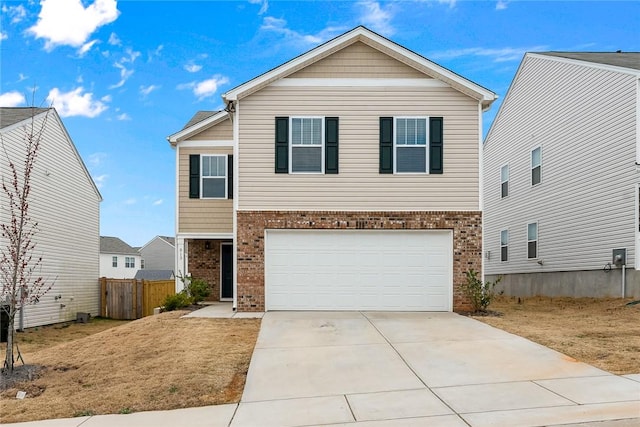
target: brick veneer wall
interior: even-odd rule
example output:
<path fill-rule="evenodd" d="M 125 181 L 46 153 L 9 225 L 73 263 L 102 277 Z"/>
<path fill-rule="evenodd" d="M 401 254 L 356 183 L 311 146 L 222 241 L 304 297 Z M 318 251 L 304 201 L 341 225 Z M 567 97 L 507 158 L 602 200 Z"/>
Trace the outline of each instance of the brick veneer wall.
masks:
<path fill-rule="evenodd" d="M 264 311 L 265 280 L 264 273 L 264 241 L 265 229 L 365 229 L 414 230 L 445 229 L 453 230 L 453 311 L 462 311 L 471 309 L 470 303 L 463 294 L 460 285 L 465 282 L 465 271 L 472 269 L 481 272 L 482 254 L 482 213 L 478 211 L 468 212 L 449 211 L 427 212 L 343 212 L 335 211 L 319 212 L 297 211 L 238 211 L 237 215 L 238 219 L 237 248 L 237 310 L 242 311 Z"/>
<path fill-rule="evenodd" d="M 209 301 L 220 301 L 220 266 L 221 244 L 224 241 L 218 240 L 208 240 L 192 239 L 188 241 L 188 254 L 189 272 L 192 277 L 205 280 L 208 283 L 211 290 L 210 296 L 205 299 Z M 210 249 L 206 249 L 206 242 L 209 242 Z"/>

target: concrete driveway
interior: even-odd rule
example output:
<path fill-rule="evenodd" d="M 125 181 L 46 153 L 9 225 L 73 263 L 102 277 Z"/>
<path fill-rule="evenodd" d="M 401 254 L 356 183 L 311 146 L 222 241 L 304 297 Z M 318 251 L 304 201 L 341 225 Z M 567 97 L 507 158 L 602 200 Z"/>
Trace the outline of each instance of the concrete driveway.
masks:
<path fill-rule="evenodd" d="M 243 397 L 231 422 L 231 426 L 299 426 L 322 425 L 383 426 L 535 426 L 610 421 L 591 425 L 640 426 L 640 375 L 616 376 L 575 360 L 542 346 L 471 319 L 451 313 L 313 312 L 269 312 L 264 316 L 259 337 L 251 362 Z"/>

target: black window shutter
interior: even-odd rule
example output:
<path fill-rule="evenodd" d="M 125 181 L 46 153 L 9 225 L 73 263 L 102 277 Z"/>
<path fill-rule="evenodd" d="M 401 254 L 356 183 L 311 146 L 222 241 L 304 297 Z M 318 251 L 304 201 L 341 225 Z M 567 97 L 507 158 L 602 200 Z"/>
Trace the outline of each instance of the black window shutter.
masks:
<path fill-rule="evenodd" d="M 338 174 L 339 162 L 339 121 L 338 117 L 325 117 L 325 174 Z"/>
<path fill-rule="evenodd" d="M 431 117 L 429 131 L 430 138 L 429 145 L 429 173 L 434 174 L 443 174 L 443 117 Z"/>
<path fill-rule="evenodd" d="M 288 142 L 289 130 L 288 132 L 289 121 L 289 117 L 275 117 L 275 173 L 288 173 L 289 169 L 288 164 L 288 153 L 289 151 Z"/>
<path fill-rule="evenodd" d="M 189 156 L 189 198 L 200 198 L 200 155 L 195 154 Z"/>
<path fill-rule="evenodd" d="M 229 199 L 233 199 L 233 155 L 228 155 L 227 158 L 227 198 Z"/>
<path fill-rule="evenodd" d="M 393 117 L 380 117 L 379 138 L 379 174 L 393 174 Z"/>

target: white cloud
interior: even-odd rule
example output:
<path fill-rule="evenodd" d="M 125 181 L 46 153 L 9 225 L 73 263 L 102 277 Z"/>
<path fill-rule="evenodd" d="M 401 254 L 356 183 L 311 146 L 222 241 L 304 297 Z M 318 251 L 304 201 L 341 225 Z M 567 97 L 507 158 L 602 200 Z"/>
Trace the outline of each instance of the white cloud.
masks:
<path fill-rule="evenodd" d="M 134 51 L 129 48 L 126 51 L 127 56 L 123 57 L 113 65 L 120 70 L 120 81 L 113 85 L 109 86 L 110 90 L 111 89 L 122 87 L 135 71 L 126 67 L 126 64 L 133 64 L 138 57 L 140 56 L 140 52 Z"/>
<path fill-rule="evenodd" d="M 261 7 L 258 13 L 260 15 L 262 15 L 267 12 L 269 5 L 269 4 L 268 0 L 249 0 L 249 3 L 261 5 Z"/>
<path fill-rule="evenodd" d="M 194 73 L 200 71 L 202 68 L 202 66 L 194 63 L 192 62 L 190 62 L 186 64 L 185 63 L 184 68 L 185 70 L 191 73 Z"/>
<path fill-rule="evenodd" d="M 19 73 L 19 77 L 18 82 L 21 82 L 29 78 L 27 77 L 29 76 L 26 76 L 22 73 Z"/>
<path fill-rule="evenodd" d="M 114 32 L 112 32 L 109 37 L 108 42 L 109 44 L 115 46 L 119 46 L 121 45 L 121 41 L 118 37 Z"/>
<path fill-rule="evenodd" d="M 103 102 L 93 99 L 93 93 L 84 93 L 84 87 L 79 87 L 69 92 L 63 93 L 57 88 L 52 89 L 47 97 L 47 102 L 53 105 L 59 113 L 61 117 L 79 116 L 83 116 L 91 118 L 95 117 L 99 115 L 108 108 Z"/>
<path fill-rule="evenodd" d="M 457 49 L 446 51 L 430 53 L 429 57 L 434 60 L 451 59 L 467 56 L 487 57 L 495 62 L 520 61 L 526 52 L 533 51 L 539 51 L 546 50 L 546 46 L 541 45 L 536 46 L 513 48 L 508 47 L 506 48 L 473 48 Z"/>
<path fill-rule="evenodd" d="M 101 165 L 103 161 L 107 158 L 107 154 L 103 152 L 98 152 L 90 154 L 87 158 L 88 162 L 91 167 L 97 167 Z"/>
<path fill-rule="evenodd" d="M 85 8 L 81 0 L 41 0 L 42 9 L 39 14 L 37 23 L 27 30 L 36 37 L 45 39 L 45 49 L 49 51 L 58 46 L 66 45 L 74 47 L 81 47 L 94 32 L 100 27 L 115 21 L 120 13 L 117 9 L 116 0 L 95 0 L 92 4 Z"/>
<path fill-rule="evenodd" d="M 148 96 L 150 93 L 160 88 L 160 86 L 154 85 L 150 85 L 148 86 L 140 86 L 140 94 L 144 97 Z"/>
<path fill-rule="evenodd" d="M 502 10 L 507 9 L 508 1 L 506 0 L 498 0 L 496 4 L 496 10 Z"/>
<path fill-rule="evenodd" d="M 383 8 L 377 1 L 360 1 L 356 4 L 363 10 L 363 14 L 360 17 L 360 21 L 366 26 L 379 33 L 385 36 L 390 36 L 394 34 L 395 30 L 391 23 L 394 15 L 391 9 L 392 5 L 390 4 Z"/>
<path fill-rule="evenodd" d="M 161 44 L 154 50 L 148 53 L 148 58 L 147 62 L 151 62 L 154 59 L 161 56 L 161 53 L 164 48 L 165 47 Z"/>
<path fill-rule="evenodd" d="M 127 121 L 131 120 L 131 117 L 126 113 L 121 113 L 116 116 L 116 119 L 120 121 Z"/>
<path fill-rule="evenodd" d="M 154 206 L 158 206 L 162 204 L 163 204 L 163 199 L 159 199 L 159 200 L 154 201 L 152 205 Z"/>
<path fill-rule="evenodd" d="M 211 78 L 203 81 L 197 82 L 192 82 L 178 85 L 178 89 L 191 89 L 196 97 L 197 96 L 199 100 L 215 95 L 220 85 L 228 84 L 230 80 L 226 77 L 218 75 L 216 75 Z"/>
<path fill-rule="evenodd" d="M 447 5 L 451 8 L 455 7 L 457 0 L 438 0 L 438 3 Z"/>
<path fill-rule="evenodd" d="M 9 6 L 3 5 L 1 10 L 11 18 L 11 23 L 14 24 L 21 22 L 25 18 L 27 14 L 26 10 L 23 5 L 13 6 Z"/>
<path fill-rule="evenodd" d="M 101 98 L 101 101 L 107 103 L 112 101 L 112 96 L 110 95 L 106 95 Z"/>
<path fill-rule="evenodd" d="M 268 16 L 263 18 L 263 22 L 260 28 L 263 31 L 271 32 L 284 37 L 285 41 L 286 42 L 304 47 L 321 43 L 345 31 L 345 27 L 326 27 L 316 34 L 303 34 L 287 27 L 287 21 L 283 19 Z"/>
<path fill-rule="evenodd" d="M 106 174 L 101 174 L 103 175 L 95 176 L 94 175 L 93 180 L 96 185 L 96 186 L 98 189 L 102 189 L 105 184 L 107 179 L 110 176 Z"/>
<path fill-rule="evenodd" d="M 12 92 L 7 92 L 0 94 L 0 107 L 16 107 L 21 105 L 26 102 L 25 96 L 21 93 L 16 91 L 10 91 Z"/>
<path fill-rule="evenodd" d="M 137 200 L 134 198 L 129 198 L 123 202 L 125 203 L 123 204 L 128 205 L 132 205 L 137 203 Z"/>
<path fill-rule="evenodd" d="M 88 42 L 82 45 L 78 50 L 78 55 L 81 57 L 85 55 L 98 41 L 97 39 Z"/>
<path fill-rule="evenodd" d="M 8 39 L 8 34 L 5 32 L 0 31 L 0 41 Z"/>

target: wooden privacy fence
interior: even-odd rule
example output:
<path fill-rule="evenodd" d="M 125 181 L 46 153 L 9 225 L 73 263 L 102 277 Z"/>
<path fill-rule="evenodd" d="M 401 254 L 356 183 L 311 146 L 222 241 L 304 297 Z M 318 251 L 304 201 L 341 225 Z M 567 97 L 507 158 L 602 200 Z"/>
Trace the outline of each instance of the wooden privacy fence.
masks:
<path fill-rule="evenodd" d="M 125 320 L 131 320 L 138 319 L 142 317 L 152 315 L 155 307 L 161 306 L 167 296 L 175 294 L 175 280 L 152 281 L 132 279 L 112 279 L 104 277 L 100 279 L 101 287 L 101 306 L 100 315 L 114 319 Z"/>

